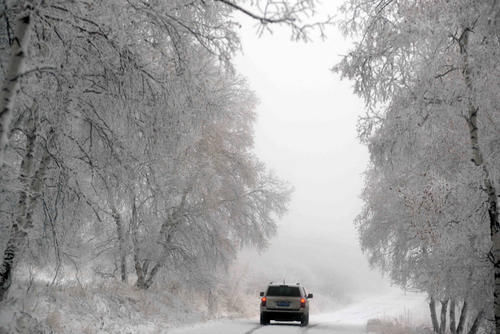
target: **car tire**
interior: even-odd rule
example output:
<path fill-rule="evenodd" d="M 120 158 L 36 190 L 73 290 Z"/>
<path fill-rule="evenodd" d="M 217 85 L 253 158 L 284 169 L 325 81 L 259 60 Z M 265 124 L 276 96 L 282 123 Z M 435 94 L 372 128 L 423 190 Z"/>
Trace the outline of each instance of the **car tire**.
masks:
<path fill-rule="evenodd" d="M 260 318 L 260 324 L 263 325 L 267 325 L 269 324 L 269 320 L 265 315 L 264 313 L 261 313 Z"/>
<path fill-rule="evenodd" d="M 301 326 L 303 327 L 308 326 L 309 320 L 309 315 L 308 313 L 303 315 L 302 314 L 301 322 Z"/>

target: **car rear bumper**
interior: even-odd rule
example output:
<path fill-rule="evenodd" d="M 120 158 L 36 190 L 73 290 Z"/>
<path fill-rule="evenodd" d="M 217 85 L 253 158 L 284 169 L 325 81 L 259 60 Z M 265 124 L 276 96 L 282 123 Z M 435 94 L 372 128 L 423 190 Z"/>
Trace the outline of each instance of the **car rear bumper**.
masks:
<path fill-rule="evenodd" d="M 260 312 L 263 313 L 265 317 L 269 320 L 284 321 L 301 321 L 302 317 L 303 316 L 305 312 L 303 311 L 264 311 Z"/>

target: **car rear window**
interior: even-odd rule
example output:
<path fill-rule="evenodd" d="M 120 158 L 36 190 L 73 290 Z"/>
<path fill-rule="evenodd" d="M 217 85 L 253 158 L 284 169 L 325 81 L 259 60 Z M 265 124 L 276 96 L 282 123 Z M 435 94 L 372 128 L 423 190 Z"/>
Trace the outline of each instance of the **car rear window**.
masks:
<path fill-rule="evenodd" d="M 269 288 L 268 286 L 267 296 L 277 296 L 296 297 L 300 297 L 300 291 L 298 287 L 282 286 L 270 286 Z"/>

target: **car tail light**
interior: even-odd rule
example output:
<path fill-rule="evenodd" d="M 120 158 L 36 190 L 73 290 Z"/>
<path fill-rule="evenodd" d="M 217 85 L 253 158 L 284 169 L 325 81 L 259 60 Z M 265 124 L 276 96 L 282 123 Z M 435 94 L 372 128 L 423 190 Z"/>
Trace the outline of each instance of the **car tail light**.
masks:
<path fill-rule="evenodd" d="M 304 308 L 306 304 L 306 300 L 305 298 L 301 298 L 300 301 L 300 307 L 303 308 Z"/>
<path fill-rule="evenodd" d="M 261 306 L 266 306 L 267 298 L 266 297 L 262 297 L 261 300 Z"/>

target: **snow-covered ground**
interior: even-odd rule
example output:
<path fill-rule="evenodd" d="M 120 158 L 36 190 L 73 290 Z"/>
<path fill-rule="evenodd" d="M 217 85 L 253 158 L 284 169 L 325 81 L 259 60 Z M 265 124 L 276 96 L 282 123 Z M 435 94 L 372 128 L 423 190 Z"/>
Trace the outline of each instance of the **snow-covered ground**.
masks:
<path fill-rule="evenodd" d="M 352 303 L 344 306 L 340 305 L 333 311 L 320 311 L 313 301 L 322 297 L 317 294 L 311 304 L 310 325 L 304 329 L 296 323 L 273 323 L 269 326 L 260 326 L 258 319 L 258 297 L 238 300 L 250 310 L 246 315 L 219 310 L 219 320 L 210 320 L 206 309 L 193 307 L 201 303 L 197 303 L 194 295 L 189 298 L 162 291 L 142 291 L 116 281 L 86 286 L 72 284 L 52 287 L 41 284 L 36 284 L 30 287 L 28 292 L 20 285 L 11 291 L 12 297 L 0 305 L 0 333 L 56 333 L 115 334 L 134 333 L 203 334 L 240 334 L 333 333 L 366 333 L 366 324 L 369 319 L 378 319 L 395 321 L 416 327 L 425 324 L 428 316 L 425 298 L 421 295 L 409 293 L 405 294 L 397 290 L 381 295 L 354 299 Z"/>
<path fill-rule="evenodd" d="M 26 291 L 27 284 L 14 286 L 9 293 L 10 297 L 0 304 L 0 333 L 27 333 L 51 334 L 62 333 L 107 334 L 164 333 L 166 329 L 184 324 L 196 322 L 202 322 L 207 320 L 206 312 L 186 303 L 178 296 L 166 291 L 147 291 L 136 289 L 120 282 L 112 281 L 89 285 L 70 284 L 51 286 L 44 285 L 39 282 L 33 285 Z"/>
<path fill-rule="evenodd" d="M 426 324 L 426 306 L 425 299 L 421 294 L 403 293 L 395 290 L 392 294 L 381 296 L 376 296 L 360 299 L 356 302 L 329 313 L 311 314 L 309 326 L 304 328 L 297 323 L 284 323 L 272 322 L 270 326 L 260 326 L 257 318 L 251 319 L 241 319 L 212 321 L 201 324 L 186 326 L 170 330 L 168 334 L 264 334 L 269 333 L 276 334 L 299 333 L 320 334 L 324 333 L 337 334 L 347 334 L 366 333 L 366 324 L 368 320 L 373 319 L 393 320 L 400 323 L 404 323 L 412 327 L 419 327 Z"/>
<path fill-rule="evenodd" d="M 414 326 L 421 326 L 427 323 L 429 318 L 428 309 L 424 295 L 415 293 L 404 292 L 394 289 L 391 293 L 380 295 L 375 295 L 363 298 L 359 298 L 354 302 L 333 312 L 323 313 L 318 316 L 317 320 L 323 323 L 354 325 L 366 325 L 368 320 L 373 319 L 396 320 Z"/>

